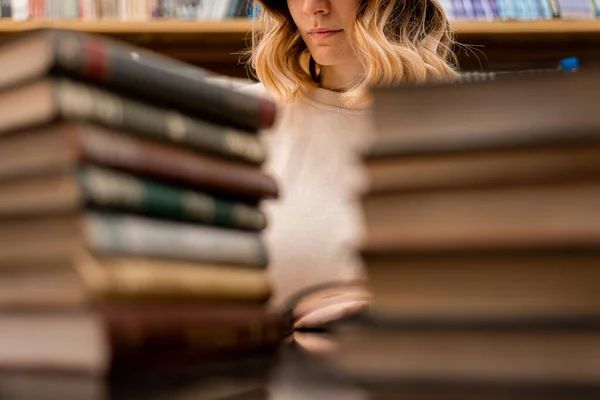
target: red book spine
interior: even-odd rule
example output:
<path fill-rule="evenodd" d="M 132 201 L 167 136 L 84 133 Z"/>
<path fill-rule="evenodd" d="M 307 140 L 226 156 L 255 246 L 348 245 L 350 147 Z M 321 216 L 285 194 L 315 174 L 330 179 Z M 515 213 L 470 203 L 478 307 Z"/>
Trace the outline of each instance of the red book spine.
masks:
<path fill-rule="evenodd" d="M 30 18 L 37 19 L 42 19 L 46 17 L 45 12 L 45 0 L 29 0 L 29 10 Z"/>

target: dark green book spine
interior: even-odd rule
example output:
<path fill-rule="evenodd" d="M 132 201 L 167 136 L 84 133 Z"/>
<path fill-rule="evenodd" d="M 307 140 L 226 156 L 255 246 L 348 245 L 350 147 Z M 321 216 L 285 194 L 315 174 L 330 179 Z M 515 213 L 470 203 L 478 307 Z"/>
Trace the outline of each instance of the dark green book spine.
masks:
<path fill-rule="evenodd" d="M 211 225 L 256 231 L 263 230 L 266 226 L 266 217 L 259 209 L 245 204 L 225 201 L 210 195 L 195 191 L 187 190 L 142 179 L 123 173 L 88 165 L 84 165 L 79 168 L 78 179 L 87 203 L 95 206 L 135 212 L 161 218 L 200 222 Z"/>
<path fill-rule="evenodd" d="M 55 84 L 56 96 L 62 116 L 71 119 L 83 119 L 151 139 L 166 142 L 201 151 L 205 153 L 255 165 L 261 165 L 266 159 L 266 150 L 257 136 L 197 119 L 190 118 L 172 110 L 165 109 L 141 102 L 85 84 L 65 79 L 56 79 Z"/>

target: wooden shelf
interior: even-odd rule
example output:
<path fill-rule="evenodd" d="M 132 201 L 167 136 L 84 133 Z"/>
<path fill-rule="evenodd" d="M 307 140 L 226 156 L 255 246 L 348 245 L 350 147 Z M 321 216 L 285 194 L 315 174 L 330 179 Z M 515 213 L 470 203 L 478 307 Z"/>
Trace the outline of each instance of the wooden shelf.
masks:
<path fill-rule="evenodd" d="M 240 52 L 248 47 L 253 24 L 260 23 L 247 19 L 212 21 L 159 20 L 141 22 L 60 20 L 34 20 L 19 22 L 0 20 L 0 36 L 5 37 L 17 33 L 45 28 L 66 29 L 112 36 L 221 73 L 236 76 L 246 76 L 246 71 L 239 61 Z M 568 56 L 578 56 L 589 65 L 593 64 L 600 65 L 600 54 L 596 50 L 600 45 L 600 20 L 586 20 L 572 21 L 554 20 L 550 21 L 483 21 L 453 22 L 452 26 L 457 34 L 459 44 L 474 45 L 476 55 L 459 47 L 461 66 L 468 68 L 500 69 L 518 67 L 520 60 L 539 61 L 535 66 L 551 65 L 559 59 Z"/>
<path fill-rule="evenodd" d="M 191 21 L 181 20 L 131 21 L 124 22 L 108 20 L 96 21 L 64 20 L 34 20 L 18 22 L 12 21 L 0 21 L 0 33 L 14 33 L 45 28 L 67 29 L 94 33 L 107 34 L 187 34 L 203 35 L 222 34 L 244 35 L 250 32 L 254 23 L 259 23 L 248 19 L 234 19 L 218 21 Z M 600 34 L 600 20 L 589 20 L 573 21 L 553 20 L 551 21 L 497 21 L 491 22 L 483 21 L 453 22 L 452 26 L 459 35 L 510 35 L 533 34 Z"/>

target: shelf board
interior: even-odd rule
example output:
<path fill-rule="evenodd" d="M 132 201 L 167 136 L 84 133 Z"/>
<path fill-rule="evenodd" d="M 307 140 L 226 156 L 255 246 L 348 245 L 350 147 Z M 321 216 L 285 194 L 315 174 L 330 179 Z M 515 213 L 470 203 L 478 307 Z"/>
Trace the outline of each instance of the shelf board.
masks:
<path fill-rule="evenodd" d="M 69 20 L 33 20 L 16 22 L 8 20 L 0 21 L 0 33 L 14 33 L 45 28 L 67 29 L 94 33 L 109 34 L 221 34 L 244 35 L 250 32 L 254 23 L 259 23 L 248 19 L 230 19 L 232 20 L 212 21 L 160 20 L 135 22 L 131 21 L 122 22 L 109 20 L 91 21 Z M 600 34 L 600 20 L 587 20 L 573 21 L 553 20 L 551 21 L 478 21 L 452 22 L 453 29 L 460 35 L 503 35 L 536 34 Z"/>

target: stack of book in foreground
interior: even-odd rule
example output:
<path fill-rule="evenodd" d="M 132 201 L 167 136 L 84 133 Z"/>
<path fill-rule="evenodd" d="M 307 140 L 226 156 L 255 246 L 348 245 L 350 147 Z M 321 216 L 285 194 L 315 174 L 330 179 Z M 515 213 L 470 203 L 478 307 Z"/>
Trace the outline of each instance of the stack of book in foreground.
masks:
<path fill-rule="evenodd" d="M 135 365 L 167 367 L 208 360 L 209 356 L 274 348 L 281 337 L 280 316 L 267 312 L 264 304 L 272 292 L 265 269 L 269 259 L 260 233 L 267 223 L 259 205 L 262 200 L 278 196 L 276 182 L 260 170 L 267 154 L 255 132 L 274 123 L 275 105 L 207 82 L 204 71 L 105 38 L 71 32 L 46 30 L 18 37 L 0 47 L 3 70 L 0 89 L 0 369 L 79 371 L 102 375 Z"/>
<path fill-rule="evenodd" d="M 363 200 L 368 235 L 362 249 L 373 294 L 373 302 L 369 316 L 340 330 L 340 345 L 330 360 L 335 367 L 351 376 L 402 383 L 431 382 L 457 384 L 599 385 L 600 381 L 600 143 L 600 116 L 596 99 L 600 86 L 600 72 L 587 72 L 465 84 L 443 84 L 376 89 L 374 107 L 377 135 L 364 158 L 371 184 Z"/>

